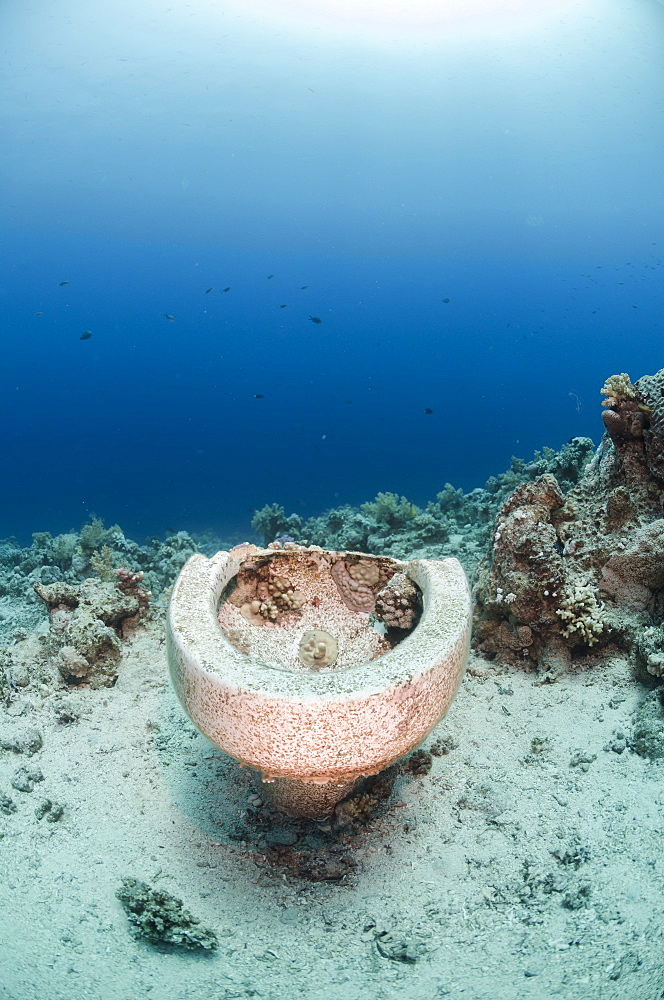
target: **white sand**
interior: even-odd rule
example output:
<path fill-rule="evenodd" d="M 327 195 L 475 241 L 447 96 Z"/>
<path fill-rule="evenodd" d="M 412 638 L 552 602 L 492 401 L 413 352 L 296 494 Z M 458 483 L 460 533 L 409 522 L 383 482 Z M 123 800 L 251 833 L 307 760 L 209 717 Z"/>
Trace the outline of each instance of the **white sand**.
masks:
<path fill-rule="evenodd" d="M 342 883 L 310 883 L 262 863 L 263 851 L 239 842 L 252 776 L 212 747 L 186 720 L 168 685 L 161 624 L 156 622 L 127 643 L 117 685 L 108 691 L 83 689 L 67 696 L 83 708 L 78 722 L 57 724 L 52 705 L 64 695 L 26 689 L 8 714 L 0 712 L 0 729 L 36 727 L 43 735 L 43 748 L 31 758 L 0 750 L 0 791 L 13 797 L 18 812 L 0 816 L 0 999 L 5 1000 L 134 1000 L 148 996 L 166 1000 L 254 997 L 430 1000 L 434 998 L 652 1000 L 664 996 L 662 816 L 664 797 L 660 768 L 631 753 L 602 749 L 618 730 L 629 731 L 632 712 L 642 694 L 620 661 L 598 663 L 593 670 L 564 677 L 551 686 L 536 686 L 534 675 L 500 671 L 475 659 L 448 717 L 431 737 L 452 735 L 459 747 L 435 760 L 428 776 L 401 778 L 384 814 L 354 837 L 355 873 Z M 188 908 L 219 935 L 219 950 L 211 955 L 159 951 L 134 939 L 114 891 L 130 875 L 181 897 Z M 12 775 L 23 764 L 42 768 L 45 778 L 30 794 L 11 788 Z M 33 810 L 44 796 L 67 805 L 58 823 L 37 820 Z M 385 952 L 399 953 L 400 941 L 420 956 L 413 965 L 389 959 L 377 950 L 377 933 Z M 557 849 L 588 858 L 576 869 L 551 855 Z M 529 754 L 534 737 L 549 741 L 540 754 Z M 570 767 L 578 750 L 595 760 Z M 564 900 L 585 902 L 578 910 L 564 907 Z"/>

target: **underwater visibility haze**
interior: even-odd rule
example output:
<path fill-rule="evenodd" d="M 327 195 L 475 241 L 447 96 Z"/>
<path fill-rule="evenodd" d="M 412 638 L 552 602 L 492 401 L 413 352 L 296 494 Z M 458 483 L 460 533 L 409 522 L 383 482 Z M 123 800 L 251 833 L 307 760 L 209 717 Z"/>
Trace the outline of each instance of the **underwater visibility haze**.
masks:
<path fill-rule="evenodd" d="M 664 2 L 642 0 L 5 0 L 0 3 L 0 445 L 0 1000 L 237 1000 L 553 1000 L 660 1000 L 664 995 L 662 869 L 664 702 Z"/>
<path fill-rule="evenodd" d="M 27 542 L 33 530 L 66 531 L 95 515 L 139 538 L 185 528 L 248 537 L 253 510 L 273 501 L 306 517 L 389 490 L 422 504 L 449 483 L 468 491 L 544 445 L 556 448 L 573 436 L 600 437 L 599 388 L 608 376 L 626 370 L 634 378 L 661 368 L 664 249 L 663 153 L 664 6 L 652 0 L 596 0 L 557 4 L 419 4 L 269 3 L 53 3 L 7 0 L 1 10 L 3 131 L 0 275 L 3 339 L 0 400 L 6 475 L 0 503 L 0 534 Z"/>

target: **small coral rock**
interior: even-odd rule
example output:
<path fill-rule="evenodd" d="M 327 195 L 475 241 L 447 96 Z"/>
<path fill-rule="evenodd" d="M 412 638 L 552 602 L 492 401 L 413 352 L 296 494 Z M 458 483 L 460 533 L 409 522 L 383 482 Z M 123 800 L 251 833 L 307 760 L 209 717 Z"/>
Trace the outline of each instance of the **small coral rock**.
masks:
<path fill-rule="evenodd" d="M 116 894 L 124 909 L 136 936 L 154 945 L 162 945 L 191 950 L 215 950 L 218 944 L 217 937 L 213 931 L 200 925 L 200 921 L 185 909 L 181 900 L 165 892 L 152 889 L 149 885 L 134 878 L 125 878 Z"/>
<path fill-rule="evenodd" d="M 44 780 L 44 776 L 40 768 L 35 768 L 21 767 L 15 773 L 11 783 L 13 788 L 22 792 L 32 792 L 35 784 Z"/>
<path fill-rule="evenodd" d="M 641 756 L 654 760 L 664 759 L 664 713 L 659 691 L 653 691 L 646 697 L 635 715 L 635 721 L 630 744 L 634 751 Z"/>
<path fill-rule="evenodd" d="M 319 629 L 312 629 L 303 635 L 298 648 L 298 657 L 303 664 L 314 669 L 331 665 L 336 661 L 338 654 L 338 645 L 336 640 L 329 632 Z"/>
<path fill-rule="evenodd" d="M 91 663 L 72 646 L 63 646 L 54 659 L 59 671 L 65 679 L 70 682 L 76 682 L 88 679 L 92 671 Z"/>
<path fill-rule="evenodd" d="M 0 733 L 0 748 L 31 756 L 40 750 L 42 746 L 42 738 L 39 732 L 33 728 L 15 732 L 11 731 L 4 733 Z"/>
<path fill-rule="evenodd" d="M 407 759 L 405 763 L 405 768 L 414 775 L 421 776 L 428 774 L 432 766 L 432 758 L 430 753 L 420 749 L 413 752 Z"/>
<path fill-rule="evenodd" d="M 11 797 L 0 792 L 0 814 L 9 815 L 16 812 L 17 808 Z"/>
<path fill-rule="evenodd" d="M 59 821 L 63 816 L 65 807 L 64 804 L 51 801 L 50 799 L 44 799 L 35 810 L 35 815 L 39 821 L 45 817 L 47 822 L 54 823 Z"/>
<path fill-rule="evenodd" d="M 375 610 L 376 618 L 384 623 L 387 628 L 395 628 L 406 631 L 414 628 L 421 614 L 421 600 L 419 590 L 411 580 L 402 572 L 394 576 L 387 586 L 382 589 L 376 597 Z"/>

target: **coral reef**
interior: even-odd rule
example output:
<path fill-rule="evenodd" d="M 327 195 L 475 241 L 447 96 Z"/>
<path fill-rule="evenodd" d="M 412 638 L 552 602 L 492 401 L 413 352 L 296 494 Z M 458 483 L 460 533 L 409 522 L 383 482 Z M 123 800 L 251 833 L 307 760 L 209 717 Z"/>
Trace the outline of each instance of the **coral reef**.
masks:
<path fill-rule="evenodd" d="M 18 625 L 30 629 L 41 619 L 40 604 L 33 590 L 34 584 L 47 585 L 57 583 L 80 584 L 86 579 L 96 577 L 106 582 L 120 582 L 121 587 L 141 599 L 147 591 L 159 596 L 171 585 L 189 556 L 196 551 L 214 551 L 223 546 L 220 539 L 193 539 L 187 532 L 179 532 L 161 540 L 152 537 L 142 546 L 126 538 L 117 525 L 105 529 L 101 519 L 95 518 L 78 532 L 72 531 L 54 537 L 48 532 L 34 532 L 31 546 L 22 547 L 12 538 L 0 540 L 0 633 L 10 634 Z M 14 599 L 20 601 L 22 608 L 21 617 L 17 619 L 17 605 Z"/>
<path fill-rule="evenodd" d="M 554 475 L 548 473 L 531 483 L 520 485 L 501 507 L 488 552 L 478 570 L 475 582 L 475 637 L 478 650 L 491 659 L 534 666 L 552 676 L 600 648 L 612 647 L 630 655 L 643 676 L 659 677 L 664 656 L 660 626 L 664 607 L 664 370 L 633 383 L 625 373 L 610 377 L 602 389 L 606 432 L 595 455 L 575 485 L 564 495 Z"/>
<path fill-rule="evenodd" d="M 487 481 L 484 488 L 475 489 L 467 494 L 447 483 L 442 491 L 422 509 L 406 498 L 390 492 L 379 493 L 374 500 L 357 507 L 341 506 L 306 520 L 295 514 L 286 516 L 284 508 L 276 504 L 268 505 L 254 515 L 252 527 L 268 544 L 287 535 L 287 540 L 277 544 L 286 546 L 294 540 L 332 550 L 348 550 L 389 556 L 393 558 L 443 558 L 451 555 L 459 559 L 469 577 L 473 574 L 490 536 L 497 512 L 504 501 L 518 485 L 534 480 L 546 473 L 554 474 L 562 492 L 566 494 L 578 481 L 583 469 L 592 457 L 593 443 L 589 438 L 577 437 L 568 442 L 557 452 L 548 447 L 535 454 L 531 463 L 514 457 L 508 471 Z"/>
<path fill-rule="evenodd" d="M 625 372 L 608 377 L 601 391 L 605 433 L 596 453 L 589 438 L 574 437 L 558 451 L 546 447 L 529 462 L 515 457 L 507 471 L 467 494 L 449 484 L 422 508 L 397 493 L 383 492 L 359 507 L 341 506 L 306 520 L 274 503 L 255 513 L 252 526 L 274 550 L 297 550 L 302 545 L 396 558 L 458 558 L 474 583 L 476 650 L 493 660 L 535 668 L 550 676 L 613 648 L 630 656 L 639 677 L 651 684 L 659 682 L 664 666 L 664 370 L 632 382 Z M 55 536 L 36 532 L 31 546 L 23 549 L 12 540 L 0 541 L 0 634 L 16 643 L 41 621 L 38 596 L 50 595 L 50 649 L 53 661 L 70 683 L 89 682 L 97 662 L 111 684 L 123 620 L 109 606 L 95 609 L 86 594 L 91 576 L 120 602 L 131 599 L 135 614 L 144 611 L 153 592 L 158 603 L 167 599 L 170 586 L 190 554 L 207 546 L 183 531 L 141 546 L 126 538 L 117 524 L 108 528 L 95 517 L 80 530 Z M 330 573 L 347 608 L 369 613 L 388 630 L 411 629 L 421 611 L 415 595 L 395 579 L 381 594 L 387 580 L 369 578 L 360 558 L 339 560 Z M 243 616 L 253 624 L 269 625 L 300 612 L 302 598 L 287 577 L 257 575 L 244 599 Z M 13 648 L 0 649 L 0 702 L 26 680 Z M 210 541 L 209 553 L 222 546 Z"/>
<path fill-rule="evenodd" d="M 110 686 L 115 683 L 121 652 L 120 636 L 128 620 L 135 620 L 146 606 L 149 595 L 140 588 L 140 574 L 130 574 L 128 572 L 114 584 L 97 579 L 89 579 L 78 585 L 60 582 L 46 585 L 34 583 L 35 592 L 47 605 L 50 617 L 49 651 L 62 676 L 70 683 L 89 682 L 93 687 Z"/>

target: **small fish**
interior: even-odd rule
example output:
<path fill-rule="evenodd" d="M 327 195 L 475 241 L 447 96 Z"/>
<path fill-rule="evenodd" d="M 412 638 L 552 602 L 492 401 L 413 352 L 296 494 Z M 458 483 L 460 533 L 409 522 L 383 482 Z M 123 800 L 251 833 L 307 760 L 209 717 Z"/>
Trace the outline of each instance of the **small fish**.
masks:
<path fill-rule="evenodd" d="M 267 276 L 267 279 L 270 279 L 274 277 L 274 276 L 275 275 L 271 274 Z"/>
<path fill-rule="evenodd" d="M 87 330 L 80 336 L 79 340 L 86 340 L 91 338 L 92 336 L 92 332 L 88 330 Z"/>
<path fill-rule="evenodd" d="M 57 283 L 59 287 L 62 287 L 67 285 L 71 282 L 67 281 L 61 281 Z"/>
<path fill-rule="evenodd" d="M 282 309 L 287 307 L 287 304 L 280 304 L 279 308 L 281 308 Z"/>
<path fill-rule="evenodd" d="M 222 289 L 222 292 L 227 292 L 231 290 L 231 286 L 227 286 Z"/>
<path fill-rule="evenodd" d="M 433 409 L 429 408 L 425 408 L 424 413 L 425 411 L 425 414 L 429 415 L 433 413 Z"/>
<path fill-rule="evenodd" d="M 450 301 L 451 300 L 447 297 L 446 297 L 442 299 L 442 301 L 443 303 L 448 304 Z"/>
<path fill-rule="evenodd" d="M 173 322 L 175 321 L 175 317 L 173 315 L 164 313 L 164 316 L 168 321 Z"/>
<path fill-rule="evenodd" d="M 205 290 L 205 294 L 208 294 L 214 291 L 214 286 L 212 286 Z"/>
<path fill-rule="evenodd" d="M 305 286 L 300 286 L 300 290 L 304 290 L 308 289 L 309 286 L 307 285 L 303 285 Z"/>
<path fill-rule="evenodd" d="M 264 394 L 254 394 L 254 398 L 259 399 L 263 399 L 264 397 L 265 399 Z"/>
<path fill-rule="evenodd" d="M 321 318 L 316 316 L 309 316 L 309 320 L 314 323 L 317 324 L 321 324 L 322 322 Z"/>

